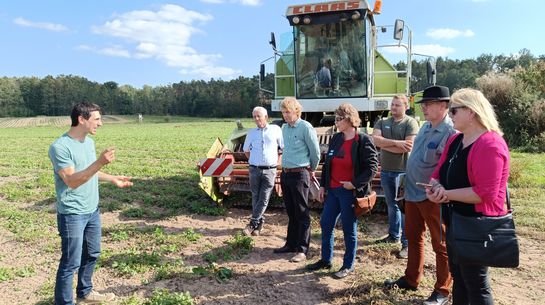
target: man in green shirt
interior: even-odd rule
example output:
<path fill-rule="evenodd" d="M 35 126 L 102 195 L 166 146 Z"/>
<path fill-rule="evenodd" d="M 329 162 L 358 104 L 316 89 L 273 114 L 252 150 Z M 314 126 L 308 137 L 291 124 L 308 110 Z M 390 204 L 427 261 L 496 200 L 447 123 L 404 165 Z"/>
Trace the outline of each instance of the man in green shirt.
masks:
<path fill-rule="evenodd" d="M 297 253 L 289 261 L 294 262 L 300 262 L 306 260 L 306 255 L 309 249 L 310 239 L 310 210 L 308 204 L 309 188 L 311 181 L 314 177 L 320 158 L 320 151 L 316 132 L 310 123 L 301 119 L 302 106 L 294 97 L 287 97 L 282 101 L 280 106 L 285 123 L 282 128 L 284 147 L 282 157 L 282 163 L 281 184 L 284 201 L 289 220 L 286 244 L 282 247 L 274 250 L 275 253 Z"/>
<path fill-rule="evenodd" d="M 131 178 L 124 176 L 113 176 L 100 171 L 102 167 L 115 160 L 115 149 L 109 148 L 103 151 L 97 160 L 94 142 L 88 135 L 95 135 L 97 130 L 102 124 L 100 109 L 98 105 L 82 102 L 75 105 L 72 110 L 71 117 L 72 124 L 70 130 L 52 143 L 49 149 L 49 156 L 53 165 L 57 203 L 57 221 L 59 234 L 61 238 L 61 257 L 56 278 L 55 291 L 55 305 L 74 304 L 72 288 L 74 272 L 78 271 L 78 282 L 76 288 L 78 304 L 108 302 L 112 301 L 115 297 L 112 293 L 101 294 L 93 290 L 92 277 L 97 260 L 100 254 L 101 227 L 100 214 L 98 208 L 99 195 L 98 180 L 110 182 L 120 188 L 132 186 Z"/>
<path fill-rule="evenodd" d="M 395 95 L 391 104 L 391 117 L 385 120 L 379 120 L 374 127 L 373 132 L 373 136 L 376 146 L 380 148 L 381 184 L 387 204 L 388 210 L 388 221 L 389 225 L 388 236 L 378 242 L 393 243 L 398 243 L 401 239 L 402 247 L 399 257 L 403 259 L 407 257 L 408 242 L 402 229 L 404 228 L 404 217 L 395 201 L 396 185 L 396 179 L 405 172 L 407 162 L 413 143 L 415 137 L 418 132 L 418 122 L 413 118 L 406 115 L 406 111 L 409 107 L 406 95 Z"/>

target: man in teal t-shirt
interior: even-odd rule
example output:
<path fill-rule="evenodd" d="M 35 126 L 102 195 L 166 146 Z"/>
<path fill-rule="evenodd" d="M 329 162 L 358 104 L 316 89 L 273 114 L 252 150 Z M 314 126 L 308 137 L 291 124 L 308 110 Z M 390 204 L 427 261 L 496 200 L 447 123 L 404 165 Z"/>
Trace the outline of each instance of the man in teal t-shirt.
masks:
<path fill-rule="evenodd" d="M 94 142 L 88 135 L 95 135 L 97 130 L 102 124 L 99 106 L 85 102 L 80 102 L 73 107 L 71 115 L 71 129 L 52 143 L 49 149 L 49 156 L 53 166 L 57 199 L 57 221 L 61 244 L 62 253 L 56 278 L 55 291 L 55 305 L 74 304 L 72 288 L 74 271 L 78 270 L 78 281 L 76 289 L 78 304 L 108 302 L 116 297 L 112 294 L 101 294 L 93 290 L 92 277 L 97 260 L 100 254 L 101 226 L 98 204 L 99 199 L 98 180 L 107 181 L 121 188 L 132 186 L 131 177 L 110 175 L 100 171 L 102 167 L 115 160 L 115 151 L 112 147 L 103 151 L 97 160 Z"/>

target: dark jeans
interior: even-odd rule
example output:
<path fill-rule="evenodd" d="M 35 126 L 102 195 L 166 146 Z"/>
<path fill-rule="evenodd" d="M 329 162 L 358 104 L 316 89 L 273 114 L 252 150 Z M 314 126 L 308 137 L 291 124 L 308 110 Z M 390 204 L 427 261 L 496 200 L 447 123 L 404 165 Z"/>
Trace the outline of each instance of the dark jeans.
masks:
<path fill-rule="evenodd" d="M 284 201 L 289 220 L 288 225 L 286 245 L 294 249 L 298 252 L 307 253 L 309 248 L 310 240 L 310 212 L 308 204 L 308 200 L 310 180 L 310 173 L 306 170 L 299 172 L 282 172 L 281 177 L 281 184 Z"/>
<path fill-rule="evenodd" d="M 463 265 L 459 265 L 454 262 L 451 255 L 452 251 L 447 240 L 447 251 L 450 269 L 453 280 L 452 299 L 452 305 L 492 305 L 494 304 L 491 290 L 488 279 L 488 267 L 484 266 Z"/>
<path fill-rule="evenodd" d="M 405 215 L 401 211 L 398 206 L 395 199 L 396 186 L 395 182 L 396 178 L 402 174 L 402 172 L 395 172 L 383 170 L 380 175 L 381 181 L 381 185 L 384 191 L 385 198 L 387 203 L 388 210 L 389 236 L 396 239 L 400 239 L 403 246 L 407 246 L 408 244 L 404 229 L 405 223 Z"/>
<path fill-rule="evenodd" d="M 342 268 L 349 269 L 353 269 L 356 254 L 357 238 L 357 218 L 355 217 L 353 205 L 355 200 L 355 197 L 352 190 L 348 190 L 342 187 L 329 189 L 324 204 L 320 222 L 322 231 L 322 246 L 321 250 L 322 260 L 331 263 L 333 258 L 334 240 L 334 231 L 335 225 L 340 215 L 344 238 L 345 250 Z"/>
<path fill-rule="evenodd" d="M 61 249 L 62 253 L 56 278 L 55 291 L 55 305 L 74 304 L 72 287 L 74 272 L 78 270 L 78 280 L 76 289 L 77 297 L 82 297 L 90 293 L 92 289 L 92 277 L 97 260 L 100 254 L 101 228 L 100 214 L 98 208 L 95 212 L 88 214 L 57 214 L 58 229 L 61 239 Z"/>

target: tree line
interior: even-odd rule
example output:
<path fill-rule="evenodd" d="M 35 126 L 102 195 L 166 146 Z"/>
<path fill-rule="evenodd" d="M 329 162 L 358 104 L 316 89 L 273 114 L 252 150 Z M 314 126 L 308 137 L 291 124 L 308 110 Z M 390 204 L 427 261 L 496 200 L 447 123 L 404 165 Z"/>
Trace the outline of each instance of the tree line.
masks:
<path fill-rule="evenodd" d="M 251 116 L 250 110 L 257 105 L 267 106 L 271 98 L 258 90 L 258 76 L 242 77 L 228 81 L 212 79 L 208 81 L 198 80 L 176 83 L 162 86 L 135 88 L 129 85 L 119 85 L 113 81 L 102 83 L 93 82 L 83 77 L 71 75 L 61 75 L 56 77 L 48 76 L 43 78 L 31 77 L 0 77 L 0 117 L 28 117 L 41 115 L 52 116 L 66 116 L 75 102 L 83 100 L 99 104 L 106 114 L 130 115 L 139 113 L 150 115 L 177 115 L 203 117 L 238 117 Z M 545 55 L 537 57 L 524 48 L 517 54 L 507 56 L 501 55 L 482 54 L 476 58 L 459 60 L 440 57 L 436 59 L 437 83 L 449 87 L 452 91 L 465 87 L 476 87 L 484 91 L 496 108 L 501 123 L 506 132 L 506 138 L 515 145 L 519 146 L 534 142 L 541 136 L 545 147 L 545 100 Z M 426 87 L 426 61 L 413 61 L 412 66 L 413 75 L 411 82 L 412 93 L 422 90 Z M 274 82 L 273 74 L 268 74 L 264 83 L 264 88 L 273 88 Z M 404 69 L 403 63 L 398 63 L 395 68 Z"/>
<path fill-rule="evenodd" d="M 228 81 L 219 80 L 182 82 L 163 86 L 144 86 L 140 89 L 127 85 L 120 85 L 112 81 L 101 84 L 79 76 L 69 75 L 61 75 L 56 77 L 48 76 L 42 78 L 32 77 L 10 78 L 6 77 L 0 78 L 0 117 L 27 117 L 40 115 L 53 116 L 60 116 L 69 114 L 73 103 L 80 101 L 88 101 L 100 105 L 105 114 L 115 114 L 126 115 L 139 113 L 151 115 L 179 115 L 209 117 L 236 117 L 247 112 L 259 100 L 258 83 L 257 75 L 251 78 L 243 77 Z"/>

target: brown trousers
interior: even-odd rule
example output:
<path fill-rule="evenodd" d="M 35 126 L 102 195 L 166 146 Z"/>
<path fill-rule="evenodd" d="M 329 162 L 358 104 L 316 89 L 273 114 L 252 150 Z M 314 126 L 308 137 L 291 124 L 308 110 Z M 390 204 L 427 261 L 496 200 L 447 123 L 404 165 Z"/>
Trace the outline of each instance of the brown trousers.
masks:
<path fill-rule="evenodd" d="M 436 282 L 434 286 L 435 290 L 443 295 L 448 295 L 452 284 L 452 278 L 450 274 L 449 269 L 445 238 L 445 225 L 440 223 L 440 205 L 427 200 L 419 202 L 414 202 L 406 201 L 405 208 L 405 232 L 408 242 L 408 258 L 407 267 L 405 271 L 405 278 L 410 285 L 416 287 L 418 286 L 423 275 L 424 259 L 424 246 L 426 225 L 430 231 L 432 245 L 436 258 Z"/>

